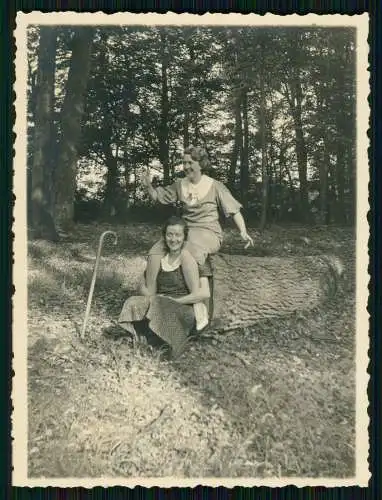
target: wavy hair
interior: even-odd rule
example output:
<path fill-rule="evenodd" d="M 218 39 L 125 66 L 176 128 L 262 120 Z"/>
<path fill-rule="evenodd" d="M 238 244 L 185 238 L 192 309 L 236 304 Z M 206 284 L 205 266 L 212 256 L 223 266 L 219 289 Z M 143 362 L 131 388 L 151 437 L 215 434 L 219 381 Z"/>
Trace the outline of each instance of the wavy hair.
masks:
<path fill-rule="evenodd" d="M 203 170 L 207 169 L 210 167 L 210 163 L 207 151 L 203 147 L 191 145 L 190 145 L 184 149 L 184 154 L 189 154 L 194 161 L 198 161 L 200 165 Z"/>

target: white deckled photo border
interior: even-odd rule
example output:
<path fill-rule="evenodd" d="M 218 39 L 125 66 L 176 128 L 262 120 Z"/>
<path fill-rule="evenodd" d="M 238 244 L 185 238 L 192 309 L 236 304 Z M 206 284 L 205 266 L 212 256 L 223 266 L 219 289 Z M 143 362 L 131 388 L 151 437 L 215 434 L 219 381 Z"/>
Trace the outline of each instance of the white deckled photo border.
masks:
<path fill-rule="evenodd" d="M 370 112 L 368 98 L 370 90 L 368 66 L 368 32 L 369 18 L 367 14 L 349 16 L 345 15 L 319 15 L 313 14 L 280 16 L 269 14 L 262 16 L 254 14 L 206 14 L 202 15 L 169 13 L 163 14 L 148 13 L 144 14 L 122 13 L 110 14 L 94 13 L 54 12 L 50 13 L 32 12 L 27 14 L 19 12 L 16 19 L 16 56 L 15 60 L 16 76 L 14 88 L 16 95 L 15 105 L 16 113 L 15 127 L 14 192 L 16 197 L 14 213 L 14 260 L 13 271 L 15 291 L 13 298 L 13 369 L 15 374 L 13 380 L 12 401 L 14 409 L 12 417 L 13 459 L 13 486 L 50 486 L 69 487 L 122 486 L 167 487 L 224 486 L 230 488 L 237 486 L 251 487 L 256 486 L 282 487 L 287 485 L 306 486 L 367 486 L 370 476 L 369 467 L 368 400 L 367 391 L 368 383 L 369 315 L 367 311 L 369 278 L 368 271 L 368 251 L 369 229 L 367 214 L 369 210 L 368 193 L 369 176 L 368 157 L 369 140 L 367 135 Z M 130 478 L 107 477 L 93 478 L 29 478 L 27 472 L 27 252 L 26 170 L 27 146 L 27 26 L 33 24 L 56 25 L 176 25 L 299 26 L 354 27 L 357 31 L 357 145 L 356 262 L 356 473 L 353 478 L 281 478 L 267 479 L 245 478 Z"/>

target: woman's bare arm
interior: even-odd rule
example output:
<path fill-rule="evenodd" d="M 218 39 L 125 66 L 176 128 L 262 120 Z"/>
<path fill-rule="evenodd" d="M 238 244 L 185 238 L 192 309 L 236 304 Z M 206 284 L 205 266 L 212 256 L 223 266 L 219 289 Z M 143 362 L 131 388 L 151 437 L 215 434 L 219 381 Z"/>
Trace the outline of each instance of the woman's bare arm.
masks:
<path fill-rule="evenodd" d="M 148 167 L 145 174 L 143 177 L 142 183 L 145 187 L 151 199 L 155 202 L 158 198 L 158 194 L 155 188 L 152 186 L 151 181 L 149 169 Z"/>
<path fill-rule="evenodd" d="M 242 238 L 246 243 L 247 241 L 247 245 L 252 245 L 253 247 L 253 239 L 249 236 L 244 219 L 240 211 L 233 215 L 233 219 L 239 231 Z"/>
<path fill-rule="evenodd" d="M 148 286 L 147 282 L 145 277 L 144 276 L 138 288 L 139 290 L 139 294 L 145 296 L 151 296 L 156 294 L 156 286 L 155 282 L 152 286 Z"/>
<path fill-rule="evenodd" d="M 175 301 L 181 304 L 185 304 L 189 305 L 201 302 L 206 299 L 210 298 L 210 293 L 208 279 L 209 278 L 203 277 L 200 280 L 200 284 L 199 288 L 193 291 L 187 295 L 179 298 L 174 298 Z"/>
<path fill-rule="evenodd" d="M 188 287 L 190 293 L 181 297 L 174 298 L 172 299 L 181 304 L 194 304 L 202 301 L 206 299 L 210 296 L 208 280 L 207 278 L 199 278 L 198 267 L 193 257 L 187 249 L 183 249 L 181 255 L 181 266 L 187 287 Z"/>

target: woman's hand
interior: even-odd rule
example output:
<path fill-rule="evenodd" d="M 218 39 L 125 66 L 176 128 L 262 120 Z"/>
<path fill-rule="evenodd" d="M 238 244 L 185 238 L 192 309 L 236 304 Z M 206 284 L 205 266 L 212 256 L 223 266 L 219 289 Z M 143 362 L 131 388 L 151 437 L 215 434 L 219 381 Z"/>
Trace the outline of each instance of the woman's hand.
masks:
<path fill-rule="evenodd" d="M 148 188 L 151 187 L 151 178 L 150 171 L 149 167 L 147 167 L 145 172 L 143 175 L 141 180 L 142 184 Z"/>
<path fill-rule="evenodd" d="M 142 185 L 146 188 L 148 193 L 150 197 L 154 202 L 157 201 L 158 196 L 157 193 L 156 189 L 152 186 L 151 182 L 150 169 L 148 166 L 147 168 L 141 179 Z"/>
<path fill-rule="evenodd" d="M 234 213 L 233 219 L 236 225 L 240 232 L 241 238 L 246 242 L 245 249 L 249 247 L 250 246 L 254 246 L 253 239 L 249 235 L 247 232 L 246 225 L 244 219 L 240 211 L 235 214 Z"/>
<path fill-rule="evenodd" d="M 246 242 L 245 246 L 244 248 L 246 249 L 251 246 L 254 246 L 254 243 L 252 237 L 245 231 L 240 233 L 241 237 L 242 238 L 244 242 Z"/>

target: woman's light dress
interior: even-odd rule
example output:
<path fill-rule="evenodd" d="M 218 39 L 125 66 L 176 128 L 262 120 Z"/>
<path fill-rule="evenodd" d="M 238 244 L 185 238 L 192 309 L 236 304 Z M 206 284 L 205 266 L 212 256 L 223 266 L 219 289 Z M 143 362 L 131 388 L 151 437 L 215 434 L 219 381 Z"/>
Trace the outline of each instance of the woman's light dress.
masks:
<path fill-rule="evenodd" d="M 193 184 L 186 178 L 179 180 L 168 186 L 156 188 L 159 203 L 166 205 L 178 202 L 182 203 L 182 215 L 189 227 L 189 232 L 185 248 L 189 250 L 199 265 L 203 265 L 208 255 L 217 253 L 222 245 L 223 233 L 219 220 L 219 211 L 227 217 L 232 216 L 239 212 L 242 206 L 231 194 L 224 184 L 203 174 L 198 184 Z M 165 255 L 166 251 L 163 238 L 151 248 L 149 254 Z"/>

